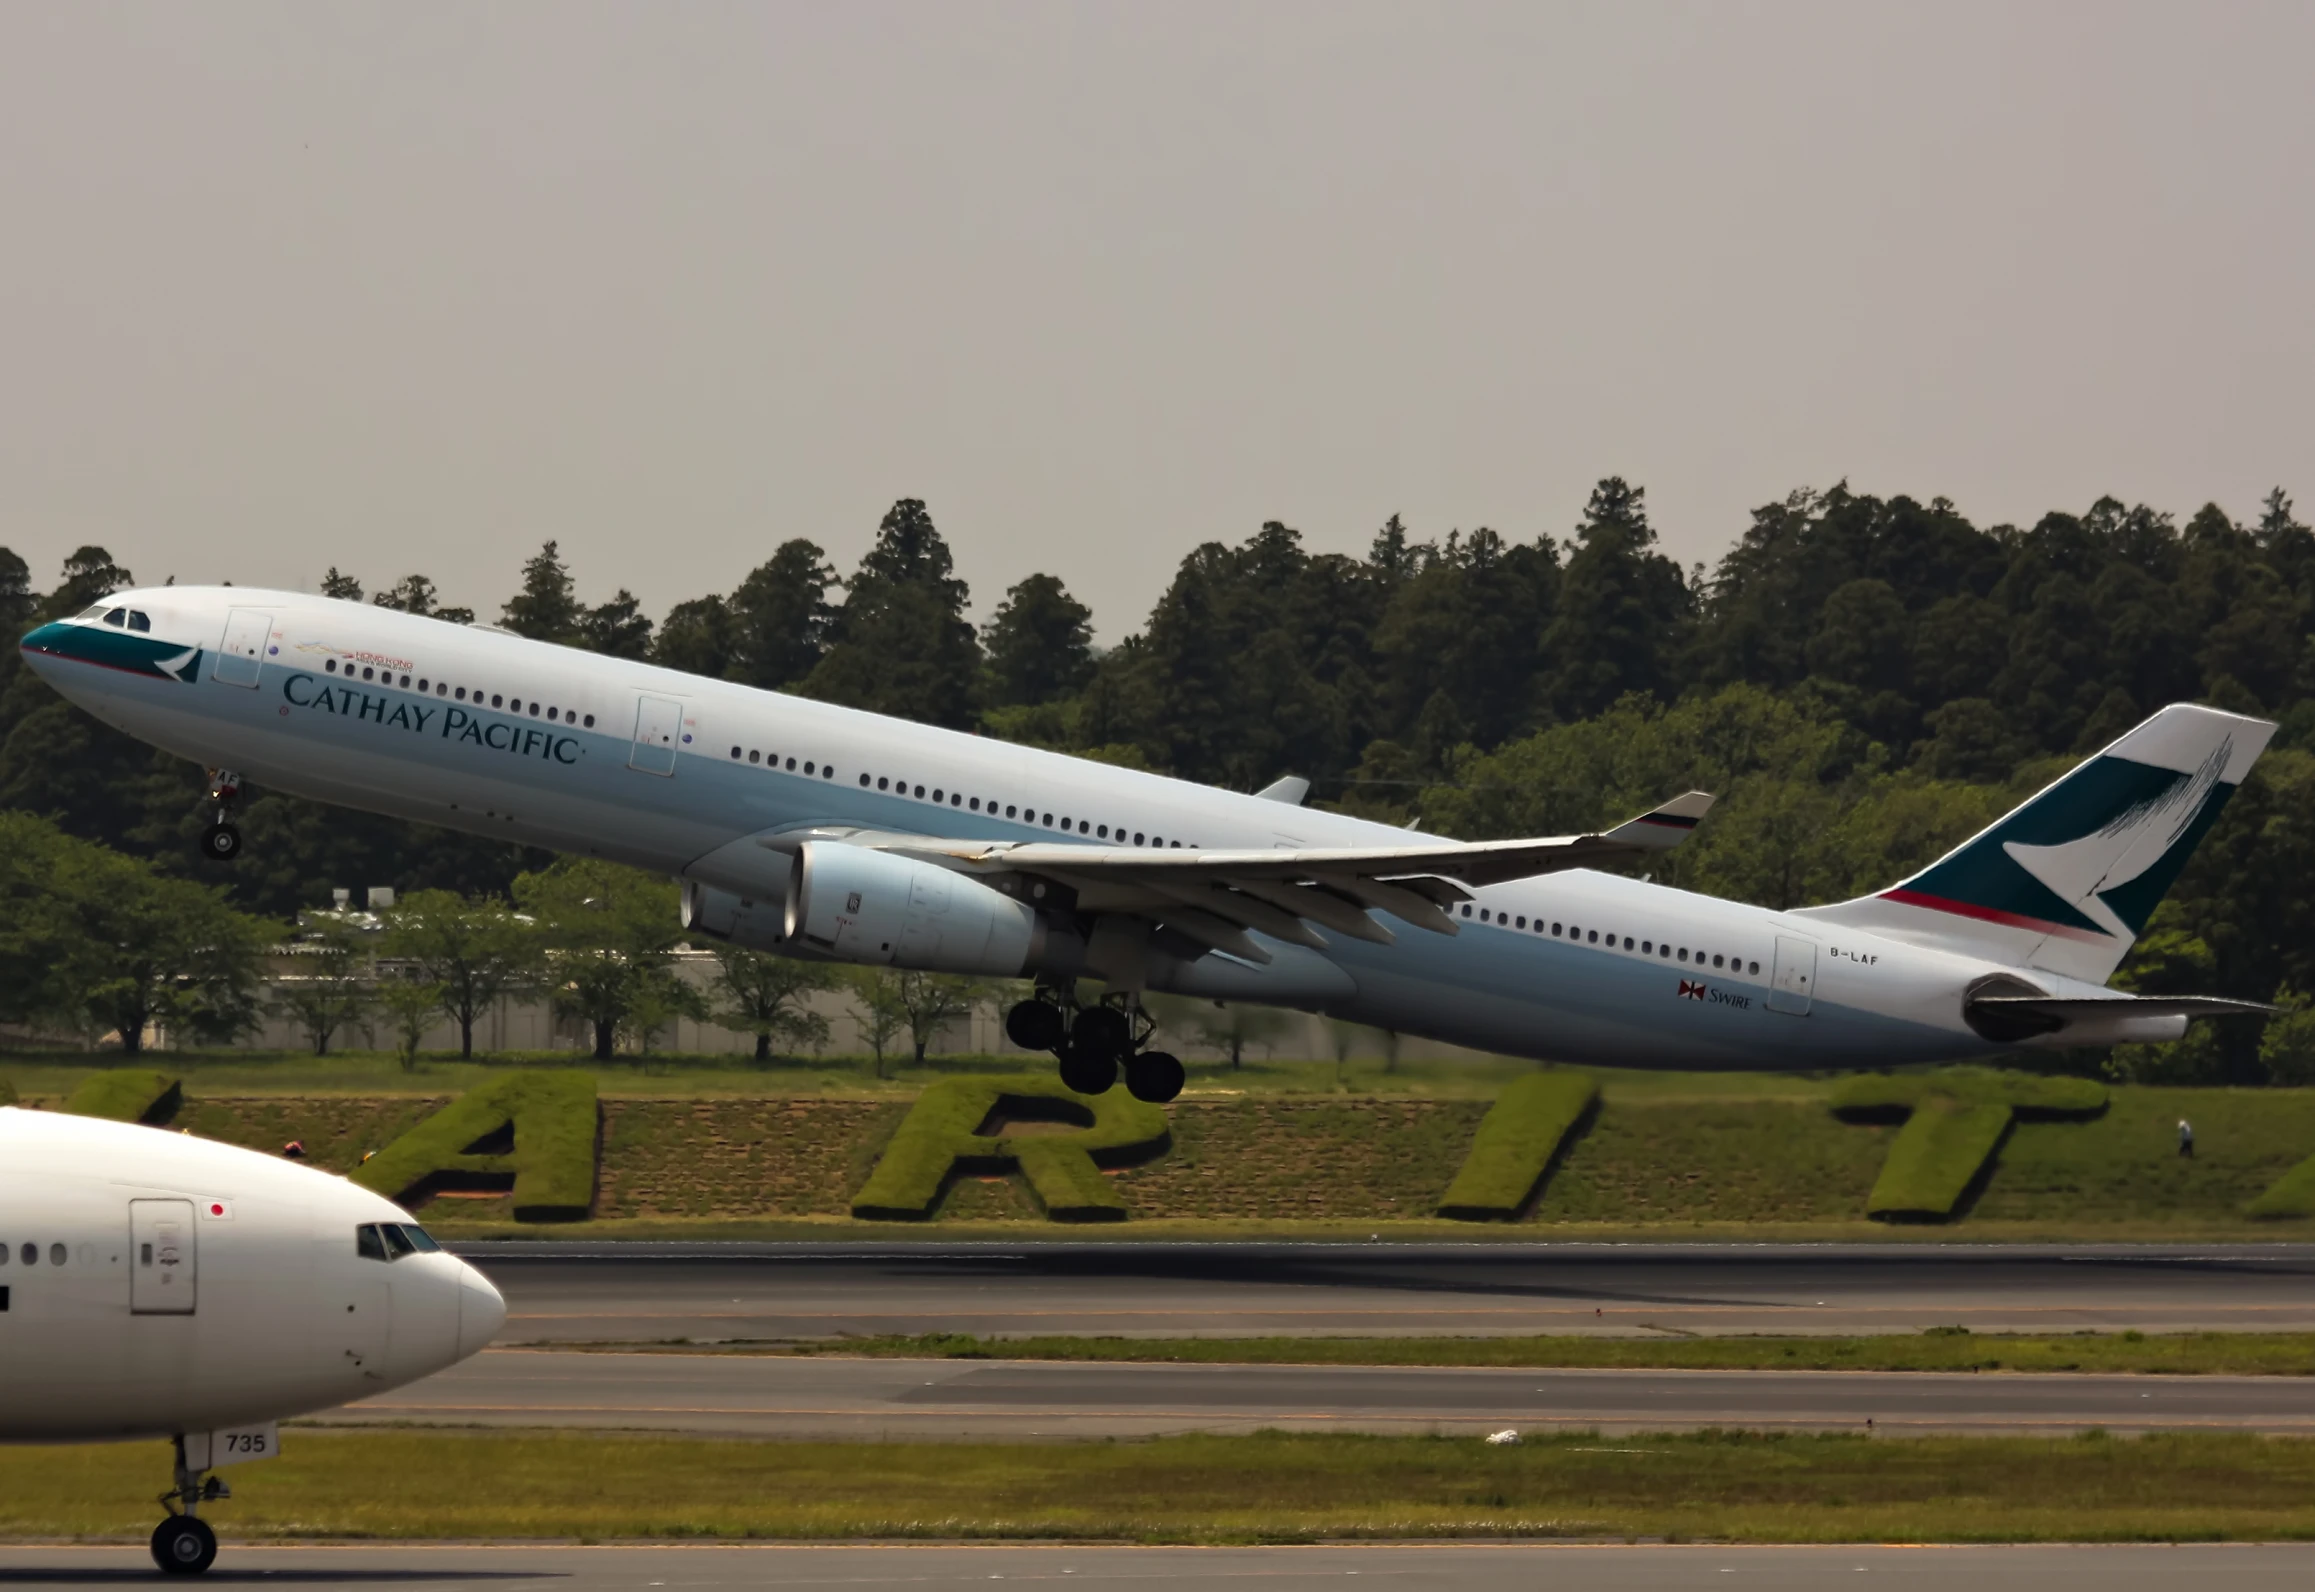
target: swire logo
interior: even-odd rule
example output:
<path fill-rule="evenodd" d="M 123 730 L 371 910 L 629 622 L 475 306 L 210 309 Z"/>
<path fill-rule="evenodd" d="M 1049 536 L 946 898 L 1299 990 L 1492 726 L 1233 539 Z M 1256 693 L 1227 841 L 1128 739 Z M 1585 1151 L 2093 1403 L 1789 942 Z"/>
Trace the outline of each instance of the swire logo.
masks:
<path fill-rule="evenodd" d="M 1682 979 L 1678 985 L 1678 995 L 1683 998 L 1701 1001 L 1707 998 L 1708 986 L 1701 982 Z"/>

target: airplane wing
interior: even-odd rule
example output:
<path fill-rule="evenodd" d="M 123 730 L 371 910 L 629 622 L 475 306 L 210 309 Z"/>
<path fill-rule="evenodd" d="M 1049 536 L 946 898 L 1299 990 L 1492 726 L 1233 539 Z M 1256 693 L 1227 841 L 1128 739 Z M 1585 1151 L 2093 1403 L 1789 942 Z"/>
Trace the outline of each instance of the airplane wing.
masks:
<path fill-rule="evenodd" d="M 1142 915 L 1206 947 L 1259 963 L 1272 960 L 1246 931 L 1318 949 L 1327 947 L 1316 928 L 1379 944 L 1393 943 L 1393 932 L 1370 916 L 1379 910 L 1421 929 L 1451 935 L 1459 931 L 1449 908 L 1469 899 L 1469 888 L 1570 869 L 1626 862 L 1676 845 L 1691 833 L 1714 799 L 1706 792 L 1689 792 L 1614 828 L 1597 833 L 1463 844 L 1429 841 L 1405 846 L 1226 850 L 1158 849 L 1045 842 L 947 841 L 895 835 L 860 837 L 865 844 L 981 874 L 1030 874 L 1071 888 L 1081 910 Z"/>

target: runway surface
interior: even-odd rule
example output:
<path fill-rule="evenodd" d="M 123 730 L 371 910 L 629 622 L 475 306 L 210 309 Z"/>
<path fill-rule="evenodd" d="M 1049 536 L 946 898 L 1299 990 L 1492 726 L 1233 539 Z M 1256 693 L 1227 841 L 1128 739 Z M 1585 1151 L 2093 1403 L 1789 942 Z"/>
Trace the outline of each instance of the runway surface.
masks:
<path fill-rule="evenodd" d="M 525 1242 L 457 1246 L 497 1281 L 511 1304 L 502 1342 L 642 1342 L 789 1339 L 891 1333 L 1200 1335 L 1810 1333 L 1913 1332 L 1948 1323 L 1983 1331 L 2315 1330 L 2315 1245 L 2083 1246 L 1898 1245 L 1220 1244 L 1041 1242 L 1018 1244 L 682 1245 Z"/>
<path fill-rule="evenodd" d="M 377 1421 L 657 1430 L 759 1436 L 1064 1438 L 1274 1429 L 1402 1432 L 1584 1429 L 1623 1432 L 1722 1426 L 1798 1430 L 1872 1429 L 1893 1434 L 2199 1429 L 2315 1434 L 2315 1378 L 1740 1372 L 1554 1371 L 1452 1368 L 1229 1366 L 494 1350 L 416 1384 L 319 1418 L 330 1424 Z"/>
<path fill-rule="evenodd" d="M 1275 1548 L 1149 1548 L 944 1545 L 594 1547 L 459 1545 L 242 1546 L 228 1541 L 204 1583 L 245 1582 L 326 1587 L 388 1584 L 513 1592 L 531 1586 L 562 1592 L 664 1587 L 672 1592 L 716 1592 L 720 1589 L 937 1586 L 996 1581 L 1047 1583 L 1078 1589 L 1138 1589 L 1156 1585 L 1249 1586 L 1279 1592 L 1345 1583 L 1455 1592 L 1526 1592 L 1550 1584 L 1622 1592 L 1669 1592 L 1749 1586 L 1806 1592 L 1888 1583 L 1917 1588 L 1969 1587 L 1970 1592 L 2156 1592 L 2223 1583 L 2233 1592 L 2297 1592 L 2315 1571 L 2315 1550 L 2299 1545 L 1726 1548 L 1652 1545 L 1370 1545 Z M 0 1586 L 69 1587 L 112 1582 L 153 1584 L 157 1577 L 142 1547 L 0 1547 Z"/>

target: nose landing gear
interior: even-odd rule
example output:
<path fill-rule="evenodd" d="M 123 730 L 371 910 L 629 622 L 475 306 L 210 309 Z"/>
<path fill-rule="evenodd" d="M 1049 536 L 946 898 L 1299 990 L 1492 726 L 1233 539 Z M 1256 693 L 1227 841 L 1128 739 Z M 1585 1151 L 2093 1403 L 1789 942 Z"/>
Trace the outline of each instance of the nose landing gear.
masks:
<path fill-rule="evenodd" d="M 1128 1092 L 1147 1103 L 1164 1104 L 1179 1096 L 1187 1077 L 1181 1063 L 1169 1053 L 1144 1049 L 1155 1032 L 1155 1023 L 1132 996 L 1110 996 L 1100 1005 L 1079 1008 L 1071 991 L 1041 988 L 1033 999 L 1015 1004 L 1006 1015 L 1007 1036 L 1023 1048 L 1051 1050 L 1059 1057 L 1061 1082 L 1078 1094 L 1100 1094 L 1115 1084 L 1122 1063 Z"/>
<path fill-rule="evenodd" d="M 221 1479 L 187 1466 L 184 1438 L 178 1437 L 175 1444 L 175 1486 L 160 1496 L 162 1503 L 169 1512 L 150 1538 L 150 1551 L 157 1566 L 166 1574 L 197 1575 L 208 1570 L 216 1558 L 217 1544 L 213 1530 L 195 1514 L 200 1503 L 230 1498 L 230 1491 Z"/>
<path fill-rule="evenodd" d="M 201 834 L 200 849 L 204 858 L 217 862 L 230 862 L 239 855 L 242 845 L 241 833 L 229 819 L 240 794 L 240 777 L 232 771 L 224 769 L 210 770 L 208 799 L 214 806 L 213 823 Z"/>

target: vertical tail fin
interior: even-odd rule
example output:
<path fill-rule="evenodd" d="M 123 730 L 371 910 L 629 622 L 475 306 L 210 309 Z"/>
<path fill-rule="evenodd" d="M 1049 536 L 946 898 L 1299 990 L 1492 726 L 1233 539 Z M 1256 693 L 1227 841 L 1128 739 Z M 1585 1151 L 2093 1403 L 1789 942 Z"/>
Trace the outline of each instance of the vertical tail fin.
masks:
<path fill-rule="evenodd" d="M 2274 734 L 2274 724 L 2192 704 L 2172 704 L 1919 873 L 1877 894 L 1799 914 L 2022 967 L 2029 966 L 2100 984 L 2112 975 L 2197 845 Z"/>

